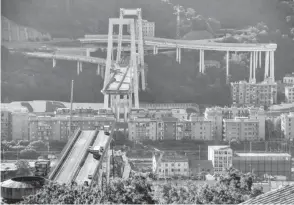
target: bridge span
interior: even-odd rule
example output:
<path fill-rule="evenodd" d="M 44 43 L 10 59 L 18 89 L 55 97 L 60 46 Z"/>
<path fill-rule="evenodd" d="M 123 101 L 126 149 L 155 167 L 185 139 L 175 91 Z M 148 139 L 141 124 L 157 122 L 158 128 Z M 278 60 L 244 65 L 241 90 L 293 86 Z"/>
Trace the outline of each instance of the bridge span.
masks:
<path fill-rule="evenodd" d="M 108 149 L 112 136 L 105 134 L 104 130 L 82 130 L 78 129 L 69 140 L 62 152 L 58 162 L 54 169 L 52 171 L 49 177 L 50 180 L 63 184 L 63 183 L 67 184 L 76 181 L 79 185 L 87 181 L 93 184 L 92 178 L 91 180 L 88 175 L 97 176 L 96 172 L 100 172 L 101 165 L 104 157 L 108 157 Z M 100 160 L 93 159 L 92 153 L 91 155 L 88 150 L 89 146 L 101 147 L 105 147 L 104 151 L 102 151 Z M 96 176 L 95 180 L 99 180 Z"/>

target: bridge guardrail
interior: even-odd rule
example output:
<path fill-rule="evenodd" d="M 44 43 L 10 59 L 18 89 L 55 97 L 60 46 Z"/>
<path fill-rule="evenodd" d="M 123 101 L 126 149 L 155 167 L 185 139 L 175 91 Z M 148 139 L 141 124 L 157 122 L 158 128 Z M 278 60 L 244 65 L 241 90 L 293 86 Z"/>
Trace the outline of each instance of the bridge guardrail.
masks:
<path fill-rule="evenodd" d="M 88 150 L 87 149 L 83 156 L 81 162 L 80 161 L 79 166 L 74 173 L 70 181 L 74 181 L 82 168 L 89 154 Z M 91 137 L 92 137 L 92 139 L 89 145 L 90 146 L 92 146 L 94 143 L 97 137 L 99 131 L 97 128 L 94 133 Z"/>
<path fill-rule="evenodd" d="M 67 156 L 69 152 L 72 147 L 72 146 L 76 141 L 81 132 L 81 129 L 79 128 L 74 132 L 73 136 L 62 151 L 60 155 L 60 160 L 59 158 L 58 163 L 57 165 L 50 175 L 49 178 L 51 180 L 53 180 L 56 175 L 57 171 L 60 169 L 61 165 L 64 161 L 66 156 Z"/>

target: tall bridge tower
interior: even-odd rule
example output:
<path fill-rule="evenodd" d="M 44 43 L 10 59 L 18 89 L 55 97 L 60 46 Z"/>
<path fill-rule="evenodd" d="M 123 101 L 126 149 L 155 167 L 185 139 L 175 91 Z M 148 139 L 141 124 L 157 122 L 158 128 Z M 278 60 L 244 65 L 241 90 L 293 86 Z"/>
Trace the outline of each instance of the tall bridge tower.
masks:
<path fill-rule="evenodd" d="M 137 52 L 136 44 L 135 25 L 135 20 L 131 19 L 121 18 L 125 15 L 132 15 L 137 14 L 140 10 L 136 9 L 130 10 L 121 10 L 121 14 L 120 18 L 113 18 L 109 19 L 108 43 L 104 84 L 102 91 L 104 95 L 104 107 L 113 109 L 117 115 L 117 119 L 119 119 L 119 109 L 124 106 L 125 120 L 126 120 L 129 109 L 133 107 L 139 108 L 138 69 L 139 64 L 138 61 L 142 61 Z M 127 58 L 123 58 L 122 47 L 123 29 L 123 25 L 130 25 L 130 39 L 131 37 L 130 46 L 130 56 Z M 113 29 L 115 25 L 119 25 L 119 30 L 117 46 L 117 52 L 116 59 L 114 59 L 113 46 Z"/>
<path fill-rule="evenodd" d="M 127 9 L 121 8 L 120 11 L 120 19 L 122 19 L 126 16 L 137 16 L 137 20 L 135 20 L 135 34 L 138 47 L 138 64 L 139 76 L 141 76 L 141 83 L 142 90 L 145 90 L 146 88 L 145 77 L 145 72 L 144 67 L 145 69 L 144 54 L 144 41 L 143 28 L 142 13 L 141 8 L 133 9 Z M 121 56 L 119 55 L 121 52 L 121 45 L 120 47 L 118 46 L 122 44 L 118 44 L 117 55 L 117 56 Z M 119 35 L 122 34 L 123 30 L 121 24 L 119 27 Z"/>

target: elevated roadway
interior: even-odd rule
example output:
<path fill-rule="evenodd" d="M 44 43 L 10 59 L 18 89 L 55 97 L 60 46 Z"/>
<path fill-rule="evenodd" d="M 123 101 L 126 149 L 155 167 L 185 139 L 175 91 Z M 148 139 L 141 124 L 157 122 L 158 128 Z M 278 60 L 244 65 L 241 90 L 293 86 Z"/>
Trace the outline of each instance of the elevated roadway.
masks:
<path fill-rule="evenodd" d="M 189 40 L 178 40 L 162 38 L 148 37 L 144 37 L 144 45 L 168 48 L 182 48 L 187 49 L 204 50 L 227 51 L 239 51 L 243 52 L 256 51 L 275 51 L 277 47 L 277 44 L 261 44 L 229 43 L 220 43 L 215 41 L 218 39 L 206 40 L 202 40 L 198 41 L 198 40 L 193 41 Z M 79 39 L 81 43 L 88 44 L 107 43 L 108 39 L 108 35 L 86 35 L 84 39 Z M 130 42 L 130 36 L 123 36 L 123 42 Z M 118 41 L 118 36 L 113 34 L 113 41 L 116 42 Z"/>
<path fill-rule="evenodd" d="M 102 65 L 105 66 L 106 62 L 106 60 L 102 58 L 93 57 L 80 55 L 62 54 L 51 53 L 41 52 L 24 52 L 24 55 L 32 57 L 50 59 L 55 59 L 72 61 L 85 62 Z"/>
<path fill-rule="evenodd" d="M 90 175 L 93 177 L 95 172 L 95 170 L 101 160 L 99 161 L 95 159 L 94 158 L 92 154 L 88 153 L 86 157 L 84 162 L 75 179 L 72 179 L 76 182 L 81 185 L 85 182 L 84 181 L 90 181 L 92 180 L 87 177 Z M 108 142 L 111 138 L 105 135 L 104 132 L 105 131 L 99 131 L 99 132 L 92 146 L 97 148 L 102 147 L 100 146 L 104 147 Z"/>
<path fill-rule="evenodd" d="M 87 150 L 90 144 L 92 139 L 95 132 L 95 131 L 90 130 L 92 131 L 81 131 L 75 143 L 74 141 L 68 152 L 66 157 L 63 162 L 59 162 L 62 163 L 57 173 L 53 179 L 52 180 L 57 182 L 60 183 L 70 183 L 72 179 L 73 175 L 75 171 L 78 167 L 80 162 L 83 155 Z"/>

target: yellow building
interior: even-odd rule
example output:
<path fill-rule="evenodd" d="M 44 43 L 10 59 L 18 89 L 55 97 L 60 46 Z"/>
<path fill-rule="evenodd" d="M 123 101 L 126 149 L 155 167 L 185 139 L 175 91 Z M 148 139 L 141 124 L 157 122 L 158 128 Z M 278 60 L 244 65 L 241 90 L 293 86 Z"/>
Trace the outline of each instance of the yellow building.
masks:
<path fill-rule="evenodd" d="M 285 95 L 286 103 L 293 103 L 294 101 L 294 85 L 290 86 L 286 86 L 285 89 Z"/>
<path fill-rule="evenodd" d="M 146 20 L 142 20 L 142 26 L 143 36 L 146 37 L 154 37 L 155 35 L 155 24 L 154 22 L 150 22 Z M 136 34 L 138 34 L 139 28 L 137 21 L 136 24 L 136 31 L 135 29 Z M 130 26 L 127 27 L 129 34 L 130 32 Z"/>
<path fill-rule="evenodd" d="M 213 125 L 212 121 L 204 119 L 198 118 L 198 120 L 195 120 L 191 121 L 191 139 L 196 140 L 213 140 Z"/>
<path fill-rule="evenodd" d="M 259 134 L 259 121 L 256 119 L 251 119 L 244 117 L 237 117 L 234 119 L 224 119 L 223 122 L 224 132 L 223 136 L 224 140 L 229 141 L 233 139 L 241 141 L 247 140 L 251 141 L 252 140 L 258 140 L 262 139 Z"/>
<path fill-rule="evenodd" d="M 205 116 L 205 118 L 212 121 L 213 133 L 213 139 L 218 140 L 222 140 L 223 136 L 223 119 L 234 119 L 237 117 L 249 117 L 250 119 L 254 119 L 259 121 L 259 137 L 263 139 L 265 138 L 265 112 L 263 108 L 261 107 L 239 107 L 234 106 L 230 107 L 218 107 L 206 108 L 204 116 Z"/>
<path fill-rule="evenodd" d="M 212 162 L 214 169 L 214 173 L 221 173 L 225 171 L 226 169 L 231 167 L 232 165 L 233 152 L 231 148 L 228 146 L 208 146 L 208 160 L 212 161 Z"/>
<path fill-rule="evenodd" d="M 156 162 L 154 163 L 153 162 L 153 166 L 157 166 L 158 165 L 158 177 L 161 178 L 176 176 L 189 176 L 189 162 L 187 157 L 179 156 L 178 156 L 174 154 L 166 154 L 168 153 L 164 154 L 161 160 L 160 164 L 158 164 L 158 161 L 156 161 L 156 158 L 155 159 Z M 155 167 L 153 167 L 153 170 L 155 170 Z"/>
<path fill-rule="evenodd" d="M 283 79 L 283 83 L 286 84 L 290 85 L 294 85 L 294 73 L 290 74 L 287 74 Z"/>
<path fill-rule="evenodd" d="M 128 122 L 129 136 L 129 140 L 135 141 L 152 140 L 157 140 L 157 124 L 156 120 L 153 120 L 149 118 L 136 118 L 135 120 L 131 120 Z"/>
<path fill-rule="evenodd" d="M 281 117 L 281 129 L 284 134 L 285 138 L 288 139 L 294 139 L 294 113 L 292 112 L 288 114 L 282 114 Z"/>
<path fill-rule="evenodd" d="M 237 82 L 231 83 L 231 95 L 233 103 L 240 105 L 262 105 L 269 106 L 273 104 L 276 104 L 277 100 L 277 83 L 268 81 L 264 81 L 260 83 L 251 83 L 244 81 L 239 81 L 241 82 Z"/>

